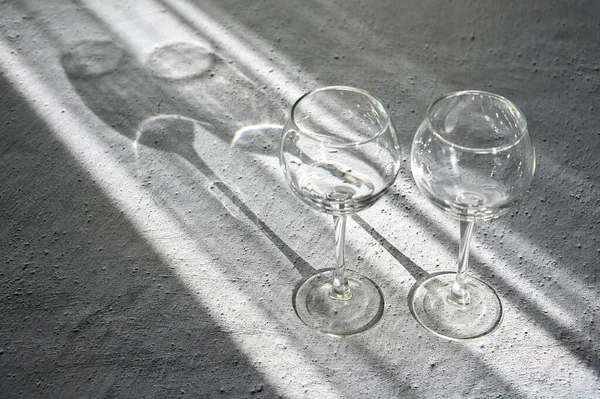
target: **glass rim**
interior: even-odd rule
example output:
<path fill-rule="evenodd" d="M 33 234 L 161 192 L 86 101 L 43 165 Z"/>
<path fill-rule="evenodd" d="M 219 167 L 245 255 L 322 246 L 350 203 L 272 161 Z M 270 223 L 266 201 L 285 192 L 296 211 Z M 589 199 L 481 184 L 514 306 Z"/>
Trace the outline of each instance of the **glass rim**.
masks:
<path fill-rule="evenodd" d="M 365 90 L 349 86 L 339 85 L 319 87 L 304 94 L 296 100 L 291 109 L 290 116 L 290 121 L 296 128 L 298 132 L 308 139 L 318 143 L 337 148 L 345 148 L 357 146 L 365 144 L 374 140 L 382 135 L 387 131 L 391 124 L 391 117 L 387 108 L 379 98 Z M 378 104 L 385 113 L 385 124 L 378 132 L 363 140 L 359 141 L 329 142 L 324 139 L 320 139 L 320 137 L 331 139 L 333 137 L 321 135 L 312 131 L 300 128 L 296 122 L 295 116 L 295 112 L 300 103 L 308 97 L 323 91 L 346 91 L 360 94 L 368 98 Z"/>
<path fill-rule="evenodd" d="M 495 153 L 506 150 L 518 144 L 526 135 L 528 129 L 526 117 L 519 107 L 509 100 L 502 96 L 497 94 L 479 90 L 464 90 L 462 91 L 450 92 L 436 99 L 427 109 L 425 119 L 431 130 L 438 138 L 449 145 L 462 151 L 474 153 Z M 473 94 L 484 95 L 498 100 L 507 106 L 512 112 L 517 114 L 519 119 L 523 122 L 517 137 L 514 140 L 507 144 L 495 147 L 470 147 L 457 144 L 452 141 L 445 138 L 434 128 L 431 122 L 431 115 L 436 105 L 443 101 L 453 98 Z"/>

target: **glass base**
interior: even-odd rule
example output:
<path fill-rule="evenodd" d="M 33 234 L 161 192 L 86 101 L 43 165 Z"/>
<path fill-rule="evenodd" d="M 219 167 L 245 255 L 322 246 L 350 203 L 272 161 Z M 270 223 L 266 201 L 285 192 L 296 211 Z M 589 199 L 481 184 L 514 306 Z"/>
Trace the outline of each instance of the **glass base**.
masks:
<path fill-rule="evenodd" d="M 331 298 L 333 275 L 333 269 L 325 269 L 301 282 L 296 288 L 293 295 L 293 306 L 300 319 L 308 326 L 317 330 L 334 336 L 343 337 L 361 333 L 372 327 L 380 320 L 383 313 L 384 305 L 383 295 L 380 289 L 372 280 L 353 271 L 345 271 L 352 294 L 351 298 L 344 300 Z"/>
<path fill-rule="evenodd" d="M 501 324 L 503 317 L 503 309 L 501 301 L 494 289 L 482 281 L 469 276 L 467 283 L 467 287 L 470 294 L 470 303 L 466 305 L 456 304 L 448 299 L 457 273 L 451 272 L 444 272 L 432 275 L 421 283 L 415 285 L 409 295 L 409 305 L 411 313 L 422 326 L 437 336 L 450 340 L 462 342 L 482 338 L 495 331 Z"/>

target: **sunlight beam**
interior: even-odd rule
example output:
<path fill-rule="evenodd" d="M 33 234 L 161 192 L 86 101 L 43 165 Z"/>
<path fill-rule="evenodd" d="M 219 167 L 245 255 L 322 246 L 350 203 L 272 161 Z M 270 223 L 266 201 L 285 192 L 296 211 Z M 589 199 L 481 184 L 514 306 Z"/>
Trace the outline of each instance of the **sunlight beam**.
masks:
<path fill-rule="evenodd" d="M 28 101 L 31 106 L 48 125 L 52 131 L 104 192 L 117 209 L 121 209 L 142 237 L 147 241 L 166 264 L 173 266 L 182 283 L 199 298 L 211 316 L 225 331 L 238 332 L 247 330 L 249 325 L 269 329 L 269 339 L 261 340 L 242 334 L 231 334 L 231 338 L 253 361 L 257 368 L 269 383 L 286 397 L 293 397 L 299 392 L 303 392 L 305 386 L 312 386 L 315 381 L 322 381 L 322 374 L 304 356 L 289 338 L 273 329 L 269 316 L 242 290 L 216 267 L 205 267 L 200 278 L 198 265 L 210 265 L 214 261 L 200 249 L 192 237 L 188 237 L 184 229 L 157 204 L 150 202 L 145 205 L 148 211 L 140 214 L 138 204 L 151 195 L 119 165 L 108 145 L 97 139 L 89 124 L 83 121 L 81 116 L 50 91 L 46 86 L 31 70 L 21 56 L 4 42 L 0 40 L 0 69 Z M 282 366 L 281 353 L 285 350 L 285 364 L 303 364 L 295 368 L 293 379 L 284 383 L 279 378 Z M 235 292 L 238 310 L 221 306 L 214 298 L 220 298 L 224 292 Z M 340 397 L 340 393 L 330 384 L 324 382 L 319 384 L 318 390 L 321 397 Z M 181 254 L 195 261 L 189 263 L 181 261 Z M 238 318 L 238 312 L 243 312 L 244 318 Z M 144 217 L 149 213 L 153 214 L 151 219 Z M 164 238 L 167 230 L 171 239 Z M 173 247 L 179 248 L 175 254 Z"/>

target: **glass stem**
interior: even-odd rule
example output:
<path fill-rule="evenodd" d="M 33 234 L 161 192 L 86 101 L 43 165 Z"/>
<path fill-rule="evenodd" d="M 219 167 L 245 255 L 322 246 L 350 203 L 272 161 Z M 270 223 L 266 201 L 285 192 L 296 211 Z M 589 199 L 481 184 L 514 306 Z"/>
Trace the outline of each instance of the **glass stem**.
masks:
<path fill-rule="evenodd" d="M 463 305 L 468 305 L 471 299 L 470 294 L 467 288 L 468 273 L 469 251 L 471 238 L 474 226 L 474 222 L 460 221 L 460 238 L 459 253 L 458 270 L 456 274 L 455 282 L 453 284 L 449 298 L 450 301 L 456 304 Z"/>
<path fill-rule="evenodd" d="M 332 287 L 332 291 L 330 295 L 332 299 L 341 300 L 348 300 L 353 296 L 349 286 L 345 271 L 346 270 L 345 257 L 345 238 L 346 216 L 342 215 L 343 216 L 334 216 L 334 226 L 336 254 L 336 266 L 334 270 L 334 275 Z"/>

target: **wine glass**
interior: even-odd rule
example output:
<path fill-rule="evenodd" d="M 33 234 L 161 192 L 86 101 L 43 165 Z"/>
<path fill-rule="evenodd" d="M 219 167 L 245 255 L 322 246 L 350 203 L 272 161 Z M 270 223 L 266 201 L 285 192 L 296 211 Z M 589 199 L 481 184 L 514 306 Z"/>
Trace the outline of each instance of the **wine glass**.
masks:
<path fill-rule="evenodd" d="M 527 128 L 526 120 L 521 110 L 508 100 L 498 95 L 480 91 L 463 91 L 446 95 L 435 101 L 430 107 L 414 138 L 411 151 L 411 168 L 417 185 L 426 198 L 439 208 L 460 221 L 460 237 L 458 271 L 437 273 L 416 284 L 409 295 L 409 305 L 412 313 L 422 326 L 438 336 L 455 341 L 467 341 L 485 336 L 498 328 L 503 318 L 503 310 L 501 301 L 494 289 L 479 279 L 467 276 L 470 240 L 475 222 L 490 220 L 507 213 L 525 193 L 532 179 L 535 168 L 535 153 Z"/>
<path fill-rule="evenodd" d="M 377 324 L 383 312 L 384 300 L 380 288 L 370 279 L 346 268 L 344 252 L 346 217 L 367 208 L 383 195 L 396 178 L 400 165 L 400 149 L 395 130 L 387 110 L 380 100 L 363 90 L 341 86 L 333 86 L 318 89 L 304 95 L 293 105 L 290 116 L 283 129 L 280 151 L 280 164 L 286 180 L 294 193 L 303 201 L 314 209 L 333 215 L 335 235 L 335 268 L 324 269 L 307 278 L 296 287 L 293 296 L 294 309 L 301 320 L 307 325 L 320 331 L 336 336 L 346 336 L 362 332 Z"/>

